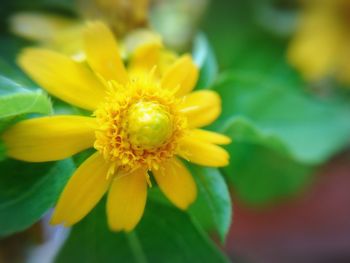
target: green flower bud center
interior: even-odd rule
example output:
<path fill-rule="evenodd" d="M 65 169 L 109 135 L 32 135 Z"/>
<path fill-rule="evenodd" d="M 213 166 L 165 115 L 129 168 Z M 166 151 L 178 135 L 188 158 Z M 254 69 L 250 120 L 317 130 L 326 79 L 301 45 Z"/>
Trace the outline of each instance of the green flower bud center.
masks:
<path fill-rule="evenodd" d="M 171 117 L 164 107 L 157 103 L 151 102 L 138 102 L 129 108 L 127 121 L 128 119 L 127 130 L 128 134 L 130 143 L 138 148 L 146 149 L 149 150 L 157 148 L 163 144 L 171 137 L 173 128 L 172 121 Z"/>

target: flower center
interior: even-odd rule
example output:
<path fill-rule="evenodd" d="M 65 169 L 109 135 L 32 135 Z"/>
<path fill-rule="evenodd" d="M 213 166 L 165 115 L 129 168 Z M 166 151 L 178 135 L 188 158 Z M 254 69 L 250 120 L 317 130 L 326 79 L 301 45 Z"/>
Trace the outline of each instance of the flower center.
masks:
<path fill-rule="evenodd" d="M 157 103 L 151 102 L 142 101 L 130 106 L 127 117 L 127 131 L 129 138 L 130 143 L 138 148 L 150 150 L 151 149 L 157 148 L 164 144 L 171 137 L 173 128 L 172 120 L 170 115 L 163 106 Z"/>
<path fill-rule="evenodd" d="M 123 85 L 114 82 L 110 82 L 108 88 L 108 95 L 106 99 L 94 113 L 98 125 L 95 134 L 96 138 L 94 146 L 112 166 L 111 174 L 114 168 L 119 170 L 128 171 L 143 167 L 149 170 L 158 169 L 160 163 L 174 156 L 178 149 L 180 139 L 183 137 L 187 129 L 187 120 L 183 114 L 178 109 L 179 100 L 169 91 L 161 88 L 158 82 L 154 82 L 147 79 L 139 77 Z"/>

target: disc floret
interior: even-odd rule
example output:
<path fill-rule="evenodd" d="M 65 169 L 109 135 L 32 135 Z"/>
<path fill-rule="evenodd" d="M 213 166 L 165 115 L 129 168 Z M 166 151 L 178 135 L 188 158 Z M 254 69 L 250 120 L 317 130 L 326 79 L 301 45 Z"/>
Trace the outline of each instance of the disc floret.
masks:
<path fill-rule="evenodd" d="M 165 160 L 173 157 L 177 149 L 179 140 L 183 135 L 186 129 L 186 119 L 180 112 L 177 107 L 179 100 L 175 98 L 173 94 L 167 90 L 161 89 L 158 83 L 147 80 L 136 78 L 124 85 L 113 82 L 107 83 L 110 87 L 106 101 L 94 113 L 97 119 L 99 128 L 96 132 L 96 139 L 94 147 L 103 154 L 104 158 L 111 163 L 112 173 L 115 167 L 124 171 L 131 171 L 143 167 L 149 170 L 158 169 L 160 163 Z"/>

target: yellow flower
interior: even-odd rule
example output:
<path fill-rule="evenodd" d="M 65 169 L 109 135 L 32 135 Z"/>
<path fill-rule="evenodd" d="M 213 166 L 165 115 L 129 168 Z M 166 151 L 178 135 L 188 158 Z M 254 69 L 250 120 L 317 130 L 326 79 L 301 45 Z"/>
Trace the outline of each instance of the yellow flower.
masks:
<path fill-rule="evenodd" d="M 221 112 L 221 102 L 219 97 L 214 91 L 204 90 L 191 92 L 198 80 L 198 70 L 189 55 L 184 55 L 178 58 L 175 63 L 166 69 L 164 74 L 159 69 L 159 45 L 139 50 L 130 60 L 126 69 L 120 57 L 117 43 L 111 31 L 102 23 L 96 22 L 88 25 L 83 34 L 84 48 L 88 63 L 79 63 L 67 56 L 56 52 L 37 48 L 26 49 L 19 57 L 19 64 L 33 79 L 50 93 L 67 102 L 93 112 L 92 117 L 78 116 L 55 116 L 36 118 L 22 121 L 9 128 L 2 136 L 10 157 L 31 162 L 43 162 L 63 159 L 93 146 L 97 151 L 84 162 L 72 176 L 61 195 L 53 215 L 52 223 L 70 226 L 82 219 L 98 202 L 108 190 L 107 206 L 108 222 L 111 229 L 117 231 L 122 230 L 131 231 L 139 221 L 145 206 L 150 171 L 160 188 L 170 201 L 180 209 L 185 209 L 195 200 L 197 192 L 195 182 L 180 158 L 205 166 L 218 167 L 227 165 L 229 157 L 224 149 L 215 144 L 228 144 L 231 140 L 223 135 L 198 128 L 213 122 Z"/>
<path fill-rule="evenodd" d="M 82 31 L 84 27 L 83 22 L 77 19 L 69 18 L 63 16 L 36 12 L 21 12 L 14 15 L 10 18 L 10 31 L 14 34 L 29 40 L 37 42 L 41 46 L 55 50 L 69 55 L 78 60 L 83 60 L 82 53 Z"/>
<path fill-rule="evenodd" d="M 125 43 L 121 47 L 124 56 L 126 56 L 139 46 L 146 43 L 161 43 L 161 37 L 157 34 L 147 28 L 148 14 L 149 4 L 148 0 L 130 0 L 126 1 L 116 0 L 77 0 L 77 8 L 83 17 L 77 18 L 73 18 L 57 14 L 53 14 L 40 12 L 21 12 L 17 13 L 10 18 L 10 31 L 17 35 L 32 41 L 36 42 L 43 47 L 55 50 L 69 55 L 77 61 L 81 61 L 85 59 L 83 51 L 82 34 L 84 27 L 84 20 L 97 19 L 105 21 L 113 30 L 116 35 L 125 39 Z"/>
<path fill-rule="evenodd" d="M 83 50 L 82 36 L 85 25 L 83 21 L 78 19 L 73 19 L 62 16 L 50 14 L 38 13 L 24 12 L 22 13 L 18 13 L 11 17 L 10 24 L 10 30 L 15 34 L 29 40 L 37 42 L 38 45 L 48 49 L 51 49 L 68 55 L 77 61 L 82 61 L 86 59 Z M 138 48 L 144 45 L 148 45 L 161 44 L 162 41 L 160 36 L 156 33 L 150 30 L 141 28 L 129 32 L 128 34 L 124 36 L 122 44 L 120 47 L 123 57 L 127 57 Z"/>
<path fill-rule="evenodd" d="M 304 9 L 300 17 L 298 30 L 289 47 L 288 56 L 290 63 L 300 70 L 306 79 L 312 81 L 320 80 L 325 77 L 334 76 L 340 81 L 350 83 L 350 61 L 349 57 L 350 53 L 350 1 L 346 0 L 309 0 L 307 1 L 302 1 Z"/>
<path fill-rule="evenodd" d="M 117 35 L 118 36 L 122 36 L 131 31 L 137 28 L 146 27 L 148 23 L 148 19 L 150 3 L 150 0 L 82 0 L 78 0 L 78 9 L 84 18 L 89 19 L 101 19 L 110 26 Z"/>

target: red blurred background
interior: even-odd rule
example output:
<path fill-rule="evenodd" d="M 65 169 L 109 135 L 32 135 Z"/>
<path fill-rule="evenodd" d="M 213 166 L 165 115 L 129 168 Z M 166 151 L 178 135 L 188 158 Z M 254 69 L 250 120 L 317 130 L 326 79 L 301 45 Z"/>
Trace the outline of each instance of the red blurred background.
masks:
<path fill-rule="evenodd" d="M 234 212 L 234 222 L 227 241 L 226 250 L 233 262 L 238 256 L 243 262 L 264 263 L 350 263 L 350 150 L 337 157 L 324 166 L 320 168 L 314 183 L 296 198 L 272 207 L 261 209 L 255 209 L 249 208 L 235 199 Z"/>

